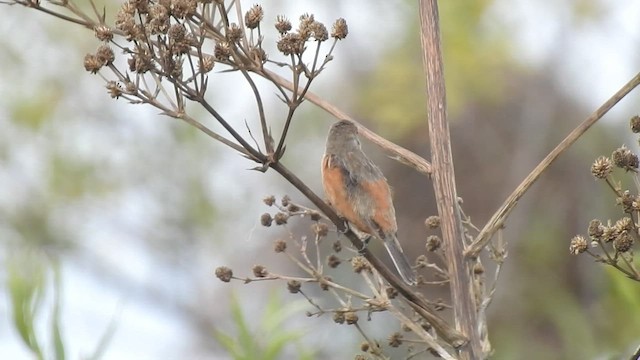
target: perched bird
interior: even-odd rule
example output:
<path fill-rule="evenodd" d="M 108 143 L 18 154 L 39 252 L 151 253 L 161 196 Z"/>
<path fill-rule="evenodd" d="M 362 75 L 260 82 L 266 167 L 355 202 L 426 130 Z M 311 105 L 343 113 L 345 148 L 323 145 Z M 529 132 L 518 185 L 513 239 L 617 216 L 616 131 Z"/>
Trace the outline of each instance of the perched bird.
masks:
<path fill-rule="evenodd" d="M 403 280 L 410 285 L 416 285 L 416 276 L 397 238 L 397 226 L 390 188 L 381 170 L 369 160 L 362 150 L 355 124 L 346 120 L 341 120 L 331 126 L 326 143 L 326 147 L 321 166 L 323 188 L 330 203 L 339 215 L 347 220 L 351 229 L 382 240 L 394 264 Z"/>

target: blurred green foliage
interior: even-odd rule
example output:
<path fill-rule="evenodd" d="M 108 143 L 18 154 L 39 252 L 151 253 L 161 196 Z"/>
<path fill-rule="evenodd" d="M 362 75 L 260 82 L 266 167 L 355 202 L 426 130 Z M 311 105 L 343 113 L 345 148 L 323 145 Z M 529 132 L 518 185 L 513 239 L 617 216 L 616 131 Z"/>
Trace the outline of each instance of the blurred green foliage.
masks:
<path fill-rule="evenodd" d="M 232 295 L 230 305 L 231 317 L 235 326 L 235 333 L 219 330 L 214 333 L 215 338 L 230 355 L 236 360 L 270 360 L 283 359 L 285 347 L 292 345 L 296 347 L 296 359 L 314 359 L 314 352 L 300 344 L 299 340 L 303 337 L 304 332 L 299 330 L 287 330 L 284 325 L 293 316 L 299 316 L 309 304 L 304 301 L 300 301 L 284 304 L 276 292 L 272 292 L 265 304 L 261 317 L 257 322 L 246 318 L 237 295 Z"/>

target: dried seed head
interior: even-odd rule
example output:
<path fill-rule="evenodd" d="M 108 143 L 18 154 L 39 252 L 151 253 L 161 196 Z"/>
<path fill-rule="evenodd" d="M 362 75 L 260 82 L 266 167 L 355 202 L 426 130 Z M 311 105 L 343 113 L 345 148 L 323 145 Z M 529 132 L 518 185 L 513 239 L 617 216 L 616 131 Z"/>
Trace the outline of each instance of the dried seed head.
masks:
<path fill-rule="evenodd" d="M 253 47 L 250 52 L 250 55 L 252 59 L 261 63 L 265 63 L 267 61 L 268 57 L 267 53 L 260 47 Z"/>
<path fill-rule="evenodd" d="M 239 42 L 242 39 L 243 35 L 243 31 L 237 24 L 233 23 L 229 26 L 226 35 L 227 40 L 231 43 L 235 43 Z"/>
<path fill-rule="evenodd" d="M 613 246 L 616 251 L 624 253 L 630 250 L 632 246 L 634 241 L 632 236 L 630 235 L 628 231 L 622 231 L 614 241 Z"/>
<path fill-rule="evenodd" d="M 360 273 L 364 271 L 370 272 L 371 270 L 370 266 L 368 262 L 364 257 L 360 256 L 356 256 L 352 258 L 351 263 L 351 264 L 353 268 L 356 273 Z"/>
<path fill-rule="evenodd" d="M 263 201 L 267 206 L 272 206 L 275 202 L 276 201 L 274 196 L 272 195 L 271 195 L 264 198 Z"/>
<path fill-rule="evenodd" d="M 310 214 L 310 219 L 313 221 L 319 221 L 321 218 L 321 216 L 319 212 L 315 211 L 310 211 L 309 216 Z"/>
<path fill-rule="evenodd" d="M 442 241 L 439 237 L 435 235 L 432 235 L 427 238 L 426 243 L 426 247 L 427 251 L 433 252 L 439 249 L 441 245 Z"/>
<path fill-rule="evenodd" d="M 332 282 L 332 278 L 328 276 L 324 276 L 320 281 L 319 284 L 321 288 L 323 291 L 327 291 L 330 287 L 330 283 Z"/>
<path fill-rule="evenodd" d="M 306 13 L 300 16 L 300 22 L 299 26 L 298 33 L 301 37 L 305 41 L 309 39 L 313 33 L 313 25 L 315 22 L 314 15 Z"/>
<path fill-rule="evenodd" d="M 221 281 L 226 282 L 230 282 L 233 276 L 233 273 L 231 269 L 225 266 L 221 266 L 221 267 L 216 268 L 215 273 L 216 277 L 220 279 Z"/>
<path fill-rule="evenodd" d="M 337 240 L 333 243 L 332 247 L 334 252 L 339 253 L 342 249 L 342 245 L 340 241 L 338 240 Z"/>
<path fill-rule="evenodd" d="M 261 21 L 263 20 L 264 12 L 261 6 L 256 4 L 245 14 L 245 23 L 246 27 L 250 29 L 254 29 L 258 27 Z"/>
<path fill-rule="evenodd" d="M 615 239 L 618 235 L 619 234 L 616 228 L 611 226 L 605 226 L 603 230 L 602 238 L 605 243 L 609 243 L 615 240 Z"/>
<path fill-rule="evenodd" d="M 187 32 L 186 28 L 181 24 L 173 24 L 169 29 L 167 33 L 167 36 L 168 34 L 170 40 L 175 42 L 182 41 L 185 39 Z"/>
<path fill-rule="evenodd" d="M 363 341 L 360 345 L 360 349 L 361 351 L 366 352 L 370 349 L 369 343 L 365 341 Z"/>
<path fill-rule="evenodd" d="M 292 25 L 291 23 L 285 16 L 279 15 L 276 19 L 275 28 L 278 30 L 281 35 L 283 35 L 287 33 L 292 29 Z"/>
<path fill-rule="evenodd" d="M 84 60 L 84 66 L 85 70 L 90 72 L 94 74 L 98 72 L 101 68 L 103 66 L 103 62 L 98 59 L 96 55 L 92 54 L 86 54 Z"/>
<path fill-rule="evenodd" d="M 630 126 L 633 133 L 640 133 L 640 116 L 636 115 L 630 119 Z"/>
<path fill-rule="evenodd" d="M 107 26 L 103 25 L 97 25 L 94 30 L 96 38 L 97 38 L 101 41 L 108 42 L 112 40 L 113 38 L 113 33 L 112 29 Z"/>
<path fill-rule="evenodd" d="M 385 289 L 386 294 L 389 299 L 393 299 L 397 297 L 398 293 L 397 289 L 391 286 L 386 286 Z"/>
<path fill-rule="evenodd" d="M 286 224 L 289 217 L 290 216 L 282 212 L 275 213 L 274 220 L 276 224 L 277 225 L 282 225 Z"/>
<path fill-rule="evenodd" d="M 291 203 L 287 206 L 287 210 L 292 213 L 300 211 L 300 207 L 297 205 L 293 203 Z"/>
<path fill-rule="evenodd" d="M 348 27 L 345 19 L 341 18 L 340 18 L 335 21 L 335 22 L 332 27 L 332 29 L 331 36 L 337 40 L 341 40 L 345 38 L 348 34 Z"/>
<path fill-rule="evenodd" d="M 290 204 L 291 200 L 289 196 L 288 195 L 284 195 L 281 200 L 281 205 L 285 207 L 286 207 Z"/>
<path fill-rule="evenodd" d="M 598 239 L 602 239 L 603 234 L 604 232 L 604 228 L 605 228 L 598 219 L 594 219 L 590 221 L 588 228 L 588 234 L 590 238 L 598 240 Z"/>
<path fill-rule="evenodd" d="M 346 313 L 345 311 L 344 317 L 347 324 L 352 325 L 357 323 L 359 319 L 357 313 L 353 311 L 347 311 Z"/>
<path fill-rule="evenodd" d="M 396 348 L 402 345 L 402 340 L 403 336 L 402 334 L 398 332 L 394 332 L 394 333 L 390 335 L 388 343 L 389 343 L 389 346 Z"/>
<path fill-rule="evenodd" d="M 628 217 L 624 217 L 616 221 L 616 224 L 613 226 L 615 227 L 617 232 L 621 233 L 624 231 L 630 232 L 634 230 L 634 223 L 632 219 Z"/>
<path fill-rule="evenodd" d="M 593 176 L 599 179 L 605 179 L 611 174 L 613 166 L 610 158 L 604 156 L 600 156 L 600 157 L 596 159 L 591 168 L 591 172 Z"/>
<path fill-rule="evenodd" d="M 214 51 L 214 55 L 217 60 L 222 61 L 228 61 L 230 57 L 231 53 L 231 51 L 230 44 L 226 42 L 218 42 L 215 46 Z"/>
<path fill-rule="evenodd" d="M 171 14 L 179 19 L 183 19 L 192 15 L 196 13 L 197 3 L 195 0 L 171 0 Z"/>
<path fill-rule="evenodd" d="M 323 237 L 327 236 L 329 230 L 328 225 L 324 223 L 319 222 L 317 223 L 312 224 L 312 229 L 317 236 L 319 237 Z"/>
<path fill-rule="evenodd" d="M 149 15 L 147 18 L 147 25 L 146 27 L 149 33 L 153 35 L 160 34 L 166 34 L 170 26 L 170 13 L 168 8 L 160 4 L 155 4 L 150 7 L 149 11 Z"/>
<path fill-rule="evenodd" d="M 112 98 L 119 98 L 123 93 L 121 86 L 115 81 L 108 81 L 106 87 L 108 91 L 108 92 Z"/>
<path fill-rule="evenodd" d="M 199 69 L 201 73 L 206 73 L 210 72 L 214 68 L 215 62 L 215 60 L 213 56 L 209 55 L 204 55 L 201 59 Z"/>
<path fill-rule="evenodd" d="M 326 26 L 320 22 L 317 21 L 312 24 L 311 28 L 313 35 L 314 39 L 321 42 L 326 41 L 328 38 L 328 32 Z"/>
<path fill-rule="evenodd" d="M 103 65 L 107 65 L 112 64 L 115 59 L 115 56 L 113 50 L 107 45 L 102 45 L 97 49 L 96 54 L 96 58 L 100 61 L 101 61 Z"/>
<path fill-rule="evenodd" d="M 473 267 L 473 273 L 476 275 L 480 275 L 485 273 L 485 271 L 484 267 L 481 262 L 476 262 Z"/>
<path fill-rule="evenodd" d="M 632 195 L 629 190 L 625 190 L 622 194 L 622 196 L 617 198 L 616 201 L 617 204 L 622 206 L 624 212 L 627 213 L 633 213 L 637 204 L 637 200 L 636 196 Z"/>
<path fill-rule="evenodd" d="M 336 311 L 333 315 L 333 321 L 339 324 L 343 324 L 345 321 L 345 316 L 344 312 L 340 311 Z"/>
<path fill-rule="evenodd" d="M 287 288 L 290 293 L 294 293 L 294 294 L 299 292 L 301 288 L 301 284 L 299 281 L 295 280 L 289 280 L 287 284 Z"/>
<path fill-rule="evenodd" d="M 285 33 L 277 43 L 277 47 L 280 52 L 285 55 L 299 55 L 303 53 L 305 40 L 297 33 Z"/>
<path fill-rule="evenodd" d="M 128 63 L 130 71 L 135 72 L 141 74 L 145 73 L 150 70 L 153 69 L 153 65 L 152 60 L 147 53 L 138 53 L 134 54 L 128 59 Z"/>
<path fill-rule="evenodd" d="M 617 149 L 613 152 L 611 157 L 614 164 L 618 167 L 626 170 L 627 171 L 636 171 L 639 165 L 639 161 L 637 156 L 623 145 L 623 146 Z"/>
<path fill-rule="evenodd" d="M 333 254 L 327 257 L 327 263 L 329 267 L 334 268 L 338 267 L 340 265 L 341 261 L 339 257 L 334 254 Z"/>
<path fill-rule="evenodd" d="M 571 254 L 576 255 L 582 253 L 588 249 L 588 243 L 586 239 L 582 236 L 581 235 L 577 235 L 571 239 L 569 250 Z"/>
<path fill-rule="evenodd" d="M 440 224 L 440 220 L 439 216 L 429 216 L 425 221 L 425 226 L 429 229 L 435 229 L 439 228 Z"/>
<path fill-rule="evenodd" d="M 287 245 L 286 241 L 282 239 L 279 239 L 274 242 L 274 251 L 277 253 L 281 253 L 286 251 Z"/>
<path fill-rule="evenodd" d="M 267 276 L 268 275 L 268 271 L 267 270 L 264 266 L 260 265 L 255 265 L 252 269 L 254 276 L 258 278 L 263 278 Z"/>
<path fill-rule="evenodd" d="M 261 215 L 260 220 L 261 225 L 267 227 L 271 226 L 273 220 L 270 214 L 269 213 L 265 213 Z"/>

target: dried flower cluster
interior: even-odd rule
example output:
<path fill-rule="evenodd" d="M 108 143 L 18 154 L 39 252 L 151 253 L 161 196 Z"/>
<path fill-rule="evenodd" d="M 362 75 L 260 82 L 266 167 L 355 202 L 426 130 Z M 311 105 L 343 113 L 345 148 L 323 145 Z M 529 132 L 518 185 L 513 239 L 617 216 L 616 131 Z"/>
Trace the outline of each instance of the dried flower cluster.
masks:
<path fill-rule="evenodd" d="M 591 173 L 597 180 L 603 180 L 614 193 L 616 206 L 619 206 L 623 215 L 613 223 L 609 221 L 605 224 L 599 219 L 591 220 L 587 230 L 588 238 L 578 234 L 570 240 L 569 252 L 574 255 L 583 254 L 588 254 L 597 261 L 611 266 L 632 279 L 640 282 L 640 273 L 634 264 L 633 245 L 639 241 L 640 228 L 638 224 L 640 217 L 640 183 L 637 178 L 639 163 L 638 156 L 624 145 L 614 151 L 609 157 L 601 156 L 596 159 L 591 167 Z M 633 177 L 635 186 L 633 189 L 623 189 L 621 183 L 614 178 L 614 168 L 623 169 L 624 173 Z M 633 133 L 640 133 L 640 117 L 635 116 L 630 119 L 630 127 Z"/>

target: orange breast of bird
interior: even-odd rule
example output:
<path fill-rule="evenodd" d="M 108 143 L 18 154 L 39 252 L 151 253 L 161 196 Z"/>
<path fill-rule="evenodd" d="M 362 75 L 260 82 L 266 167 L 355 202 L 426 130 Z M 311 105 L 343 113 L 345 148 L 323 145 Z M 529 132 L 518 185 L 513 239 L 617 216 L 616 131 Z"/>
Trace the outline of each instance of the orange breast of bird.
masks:
<path fill-rule="evenodd" d="M 361 181 L 349 187 L 345 178 L 347 171 L 337 162 L 333 162 L 331 155 L 324 155 L 322 162 L 321 171 L 324 190 L 329 201 L 338 214 L 350 222 L 360 231 L 384 238 L 389 234 L 394 234 L 397 230 L 394 211 L 389 187 L 384 178 L 371 181 Z"/>

